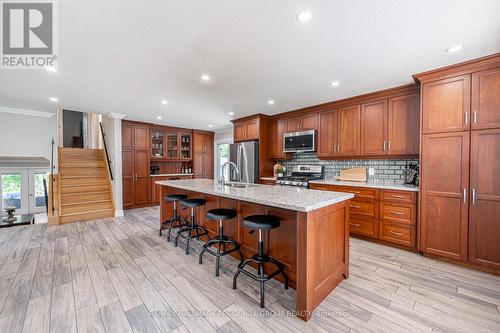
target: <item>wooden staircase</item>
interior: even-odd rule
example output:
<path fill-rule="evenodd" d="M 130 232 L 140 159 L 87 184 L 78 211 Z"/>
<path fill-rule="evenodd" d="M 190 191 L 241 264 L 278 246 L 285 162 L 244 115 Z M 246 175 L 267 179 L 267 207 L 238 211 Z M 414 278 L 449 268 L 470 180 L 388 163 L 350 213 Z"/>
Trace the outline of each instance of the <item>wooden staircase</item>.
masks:
<path fill-rule="evenodd" d="M 115 209 L 108 166 L 103 149 L 60 148 L 58 150 L 58 179 L 59 195 L 58 197 L 59 223 L 66 223 L 76 221 L 89 220 L 107 217 L 113 217 Z"/>

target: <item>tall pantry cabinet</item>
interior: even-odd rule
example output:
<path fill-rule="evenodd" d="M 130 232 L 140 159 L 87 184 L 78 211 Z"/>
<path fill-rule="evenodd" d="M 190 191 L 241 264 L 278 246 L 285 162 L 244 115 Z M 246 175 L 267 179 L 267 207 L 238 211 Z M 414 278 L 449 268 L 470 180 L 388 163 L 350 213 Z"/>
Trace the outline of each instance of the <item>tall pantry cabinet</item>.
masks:
<path fill-rule="evenodd" d="M 424 253 L 461 261 L 466 261 L 473 265 L 478 265 L 488 270 L 500 271 L 500 73 L 500 54 L 474 61 L 416 75 L 421 84 L 421 197 L 420 248 Z"/>

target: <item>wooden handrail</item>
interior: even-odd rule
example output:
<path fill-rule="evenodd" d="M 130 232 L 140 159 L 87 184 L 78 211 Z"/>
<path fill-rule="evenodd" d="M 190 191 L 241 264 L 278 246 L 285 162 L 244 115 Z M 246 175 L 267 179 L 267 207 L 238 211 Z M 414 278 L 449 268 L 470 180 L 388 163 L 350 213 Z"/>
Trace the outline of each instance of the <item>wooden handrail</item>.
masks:
<path fill-rule="evenodd" d="M 51 196 L 51 202 L 52 216 L 54 216 L 55 211 L 53 190 L 54 188 L 54 184 L 53 186 L 54 180 L 54 147 L 55 141 L 54 143 L 54 138 L 52 138 L 51 143 L 51 184 L 50 182 L 51 190 L 50 188 Z"/>
<path fill-rule="evenodd" d="M 111 180 L 114 180 L 112 171 L 111 166 L 111 162 L 109 158 L 106 141 L 105 136 L 102 125 L 102 122 L 99 122 L 100 129 L 102 136 L 103 140 L 103 144 L 105 152 L 106 159 L 108 164 L 108 168 Z"/>

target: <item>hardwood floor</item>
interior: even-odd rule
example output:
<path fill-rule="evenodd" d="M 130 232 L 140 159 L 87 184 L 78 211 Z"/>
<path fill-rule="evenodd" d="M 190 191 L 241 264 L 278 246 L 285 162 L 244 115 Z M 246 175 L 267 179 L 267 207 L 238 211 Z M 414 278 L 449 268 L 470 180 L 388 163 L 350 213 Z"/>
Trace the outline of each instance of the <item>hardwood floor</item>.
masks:
<path fill-rule="evenodd" d="M 52 227 L 42 224 L 4 229 L 0 229 L 0 332 L 280 332 L 500 332 L 500 277 L 440 262 L 411 253 L 351 238 L 351 257 L 350 276 L 317 309 L 317 315 L 306 324 L 289 313 L 294 310 L 295 290 L 285 291 L 279 283 L 272 281 L 266 285 L 266 303 L 268 312 L 261 312 L 258 303 L 258 285 L 243 275 L 239 277 L 238 291 L 230 288 L 237 260 L 222 258 L 221 277 L 214 277 L 214 260 L 207 255 L 202 266 L 198 264 L 197 250 L 200 244 L 194 244 L 192 254 L 185 257 L 182 243 L 178 249 L 158 235 L 158 208 L 144 208 L 125 212 L 125 217 L 82 222 Z"/>

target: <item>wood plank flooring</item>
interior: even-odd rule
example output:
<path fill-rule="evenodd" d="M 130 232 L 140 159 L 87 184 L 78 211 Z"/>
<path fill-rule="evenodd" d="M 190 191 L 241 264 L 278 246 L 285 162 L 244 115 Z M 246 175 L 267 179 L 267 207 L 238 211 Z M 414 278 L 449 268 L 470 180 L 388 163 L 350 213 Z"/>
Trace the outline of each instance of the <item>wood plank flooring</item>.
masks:
<path fill-rule="evenodd" d="M 214 277 L 214 260 L 206 254 L 203 265 L 198 264 L 199 243 L 193 244 L 191 256 L 184 256 L 183 243 L 178 249 L 158 235 L 158 208 L 145 208 L 125 212 L 125 216 L 51 227 L 41 224 L 4 229 L 0 229 L 0 332 L 247 332 L 500 332 L 500 277 L 425 258 L 419 255 L 351 238 L 350 278 L 346 280 L 320 304 L 314 317 L 307 324 L 293 316 L 295 290 L 286 290 L 274 280 L 266 285 L 266 311 L 261 311 L 258 305 L 258 285 L 243 275 L 239 278 L 238 290 L 232 290 L 231 283 L 237 262 L 229 258 L 222 258 L 221 277 Z"/>

